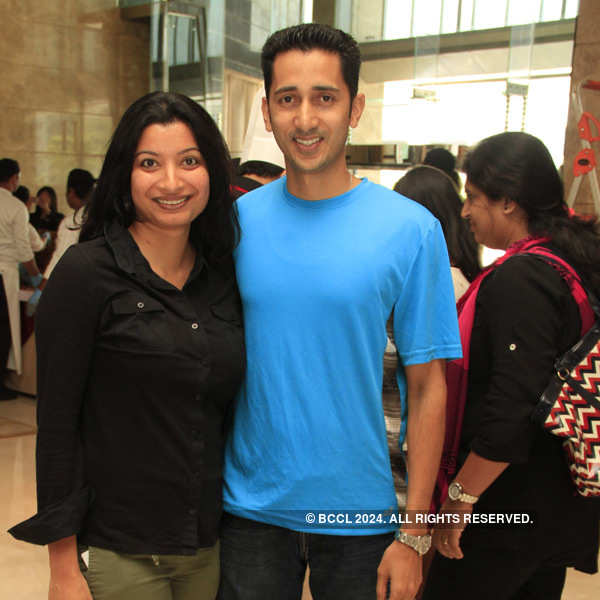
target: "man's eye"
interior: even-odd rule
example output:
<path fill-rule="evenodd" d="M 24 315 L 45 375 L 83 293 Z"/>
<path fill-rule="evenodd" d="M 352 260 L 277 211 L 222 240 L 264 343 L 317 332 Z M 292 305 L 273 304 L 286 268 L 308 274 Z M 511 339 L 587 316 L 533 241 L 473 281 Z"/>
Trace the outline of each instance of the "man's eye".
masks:
<path fill-rule="evenodd" d="M 293 97 L 289 95 L 287 95 L 282 97 L 282 103 L 289 104 L 293 101 Z"/>
<path fill-rule="evenodd" d="M 333 96 L 325 94 L 325 95 L 322 96 L 322 100 L 326 103 L 333 101 Z"/>

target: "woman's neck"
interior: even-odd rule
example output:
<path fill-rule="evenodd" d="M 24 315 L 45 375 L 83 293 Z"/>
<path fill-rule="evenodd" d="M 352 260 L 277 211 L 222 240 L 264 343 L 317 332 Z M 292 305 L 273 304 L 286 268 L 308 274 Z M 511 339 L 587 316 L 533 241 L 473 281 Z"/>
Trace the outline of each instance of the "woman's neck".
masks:
<path fill-rule="evenodd" d="M 163 230 L 158 230 L 148 224 L 136 221 L 128 228 L 140 251 L 149 263 L 151 268 L 156 274 L 176 287 L 182 289 L 187 280 L 195 262 L 196 252 L 189 239 L 189 228 L 167 232 Z"/>

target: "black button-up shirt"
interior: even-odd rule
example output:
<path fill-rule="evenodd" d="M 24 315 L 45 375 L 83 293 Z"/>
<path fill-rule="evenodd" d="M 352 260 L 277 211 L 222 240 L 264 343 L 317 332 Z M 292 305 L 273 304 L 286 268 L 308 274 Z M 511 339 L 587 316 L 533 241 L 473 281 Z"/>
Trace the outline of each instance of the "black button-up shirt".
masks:
<path fill-rule="evenodd" d="M 73 246 L 60 261 L 45 289 L 37 311 L 36 326 L 38 360 L 38 420 L 37 461 L 38 514 L 10 530 L 14 537 L 42 545 L 77 533 L 80 542 L 127 553 L 158 554 L 188 554 L 216 542 L 221 511 L 222 459 L 227 415 L 244 372 L 244 353 L 241 310 L 232 261 L 216 269 L 203 259 L 199 249 L 195 265 L 182 291 L 155 275 L 127 230 L 113 223 L 102 238 Z"/>

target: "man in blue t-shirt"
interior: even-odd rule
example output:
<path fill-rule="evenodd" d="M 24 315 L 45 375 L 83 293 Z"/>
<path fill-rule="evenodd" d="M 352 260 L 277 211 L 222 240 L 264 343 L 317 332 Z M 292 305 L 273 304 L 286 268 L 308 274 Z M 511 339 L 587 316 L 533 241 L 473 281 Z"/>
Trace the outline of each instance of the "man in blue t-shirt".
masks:
<path fill-rule="evenodd" d="M 360 56 L 356 42 L 343 31 L 311 23 L 278 31 L 268 39 L 261 53 L 266 92 L 263 111 L 266 128 L 272 132 L 285 157 L 287 177 L 250 192 L 238 200 L 242 238 L 236 253 L 236 269 L 244 310 L 248 370 L 239 395 L 233 427 L 226 447 L 220 600 L 300 599 L 307 564 L 310 568 L 310 587 L 315 600 L 330 598 L 350 600 L 384 599 L 388 585 L 392 600 L 413 599 L 420 583 L 422 556 L 431 539 L 418 518 L 428 512 L 442 447 L 445 399 L 445 360 L 460 356 L 460 343 L 446 246 L 439 223 L 423 207 L 380 186 L 353 177 L 345 164 L 345 145 L 348 128 L 357 126 L 365 105 L 364 94 L 357 94 Z M 409 487 L 405 522 L 400 526 L 391 516 L 397 512 L 381 399 L 382 361 L 386 343 L 386 320 L 394 312 L 394 335 L 399 357 L 398 383 L 407 426 Z"/>

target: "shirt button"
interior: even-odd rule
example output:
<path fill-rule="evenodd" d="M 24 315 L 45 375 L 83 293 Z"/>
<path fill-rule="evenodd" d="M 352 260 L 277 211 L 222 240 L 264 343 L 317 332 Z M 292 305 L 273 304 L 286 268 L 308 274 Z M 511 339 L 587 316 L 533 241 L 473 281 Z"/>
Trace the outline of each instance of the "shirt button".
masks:
<path fill-rule="evenodd" d="M 144 303 L 140 301 L 140 302 L 137 303 L 137 306 L 139 309 L 143 309 L 145 305 Z"/>
<path fill-rule="evenodd" d="M 516 344 L 513 343 L 509 345 L 509 350 L 512 351 L 516 350 L 517 347 Z"/>
<path fill-rule="evenodd" d="M 196 323 L 192 323 L 191 327 L 195 330 L 198 329 L 199 326 L 198 323 L 194 322 Z"/>

